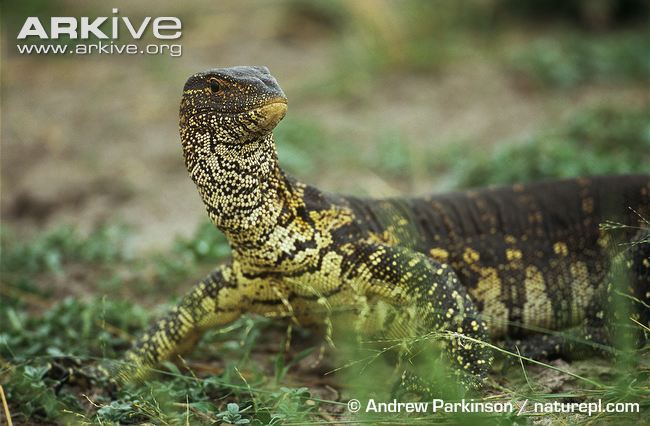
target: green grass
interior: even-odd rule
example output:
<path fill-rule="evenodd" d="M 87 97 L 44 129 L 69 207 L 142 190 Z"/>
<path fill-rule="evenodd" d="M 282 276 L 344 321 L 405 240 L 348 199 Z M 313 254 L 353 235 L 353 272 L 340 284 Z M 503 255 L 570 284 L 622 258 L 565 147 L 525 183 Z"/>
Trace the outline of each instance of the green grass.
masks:
<path fill-rule="evenodd" d="M 397 3 L 386 2 L 376 5 L 360 3 L 353 7 L 348 4 L 297 1 L 286 3 L 285 14 L 292 17 L 296 12 L 295 4 L 308 5 L 310 19 L 319 22 L 332 22 L 329 36 L 336 38 L 338 66 L 319 77 L 303 91 L 311 96 L 325 96 L 362 101 L 373 91 L 382 90 L 383 78 L 386 74 L 436 73 L 461 63 L 471 67 L 476 60 L 501 66 L 512 72 L 514 80 L 529 88 L 541 89 L 554 88 L 563 90 L 597 84 L 646 84 L 650 71 L 647 45 L 650 34 L 647 30 L 650 6 L 639 0 L 513 1 L 509 0 L 456 2 L 410 0 Z M 343 9 L 348 15 L 332 17 L 331 9 Z M 524 43 L 512 41 L 531 39 Z"/>
<path fill-rule="evenodd" d="M 307 388 L 284 386 L 282 382 L 294 363 L 314 350 L 310 347 L 290 357 L 281 350 L 269 365 L 273 372 L 270 376 L 250 355 L 257 344 L 269 344 L 273 336 L 284 335 L 284 331 L 272 331 L 272 337 L 266 337 L 273 324 L 268 320 L 244 318 L 224 330 L 210 332 L 192 355 L 208 363 L 223 358 L 225 363 L 213 366 L 220 373 L 201 378 L 181 371 L 172 363 L 166 363 L 160 373 L 144 384 L 127 386 L 113 394 L 101 383 L 92 388 L 87 399 L 75 387 L 61 386 L 66 370 L 101 361 L 116 359 L 127 349 L 135 335 L 167 307 L 147 309 L 113 295 L 69 298 L 51 305 L 52 290 L 47 283 L 85 270 L 88 276 L 101 275 L 124 285 L 130 283 L 122 278 L 120 269 L 126 265 L 137 275 L 128 280 L 143 283 L 150 294 L 173 279 L 183 280 L 229 254 L 223 235 L 207 223 L 200 226 L 191 238 L 177 240 L 168 252 L 155 254 L 145 259 L 132 259 L 123 252 L 127 235 L 122 227 L 106 227 L 86 235 L 67 227 L 58 228 L 21 243 L 11 233 L 3 232 L 2 247 L 3 296 L 0 302 L 0 380 L 9 402 L 14 421 L 29 423 L 41 421 L 106 423 L 152 421 L 162 423 L 208 423 L 237 418 L 257 424 L 274 424 L 285 418 L 297 419 L 309 417 L 318 405 Z M 240 404 L 241 412 L 235 412 L 233 404 Z M 101 294 L 101 287 L 93 290 L 94 294 Z M 219 416 L 221 406 L 227 411 Z M 255 410 L 242 410 L 249 405 Z"/>
<path fill-rule="evenodd" d="M 279 160 L 285 170 L 292 174 L 298 174 L 308 171 L 319 171 L 323 165 L 319 163 L 327 159 L 329 154 L 333 151 L 330 147 L 330 141 L 324 130 L 316 122 L 297 118 L 292 118 L 282 121 L 274 132 L 274 136 L 277 143 L 278 154 Z"/>
<path fill-rule="evenodd" d="M 34 274 L 44 272 L 57 274 L 62 272 L 64 264 L 73 261 L 77 261 L 89 263 L 107 263 L 124 260 L 125 256 L 124 248 L 121 243 L 125 230 L 118 226 L 100 227 L 86 237 L 81 236 L 79 232 L 71 227 L 65 226 L 44 234 L 26 244 L 11 244 L 8 240 L 18 238 L 3 231 L 2 236 L 3 248 L 11 245 L 10 249 L 5 251 L 0 261 L 3 273 Z"/>
<path fill-rule="evenodd" d="M 416 179 L 433 180 L 443 178 L 447 186 L 458 188 L 590 175 L 633 173 L 647 173 L 650 169 L 650 125 L 647 118 L 650 114 L 649 106 L 610 107 L 602 105 L 578 111 L 557 123 L 550 123 L 541 130 L 524 139 L 505 141 L 492 147 L 483 146 L 475 141 L 463 141 L 447 144 L 452 147 L 442 150 L 425 146 L 416 148 L 403 133 L 388 128 L 377 130 L 376 145 L 373 150 L 365 151 L 357 144 L 345 144 L 335 138 L 331 133 L 312 121 L 294 118 L 280 125 L 276 135 L 280 163 L 291 174 L 305 180 L 329 171 L 347 167 L 379 175 L 393 183 L 409 185 Z"/>
<path fill-rule="evenodd" d="M 256 408 L 240 415 L 256 424 L 270 424 L 275 420 L 308 418 L 318 405 L 307 388 L 282 386 L 281 383 L 291 365 L 305 355 L 298 355 L 286 362 L 282 352 L 276 356 L 275 373 L 269 378 L 248 356 L 271 326 L 270 321 L 242 319 L 225 330 L 210 333 L 192 356 L 207 360 L 226 359 L 226 364 L 219 368 L 220 373 L 200 378 L 191 372 L 182 372 L 174 365 L 166 362 L 159 374 L 143 384 L 125 386 L 112 395 L 100 384 L 92 389 L 91 403 L 74 388 L 66 387 L 59 390 L 65 369 L 91 364 L 102 359 L 116 359 L 128 346 L 134 333 L 144 328 L 151 318 L 143 309 L 128 302 L 102 298 L 84 302 L 68 299 L 54 306 L 41 315 L 31 315 L 16 307 L 3 310 L 2 323 L 7 324 L 0 336 L 0 352 L 3 362 L 0 377 L 12 409 L 14 420 L 31 421 L 52 421 L 127 422 L 152 421 L 162 423 L 211 423 L 222 417 L 235 418 L 229 405 L 230 414 L 219 416 L 219 408 L 235 403 Z"/>
<path fill-rule="evenodd" d="M 646 83 L 650 74 L 650 61 L 647 48 L 650 33 L 637 31 L 599 35 L 595 37 L 577 33 L 551 38 L 542 38 L 521 49 L 510 57 L 509 67 L 521 77 L 538 86 L 564 89 L 596 83 L 605 84 L 614 84 L 635 81 L 641 84 Z"/>
<path fill-rule="evenodd" d="M 617 108 L 601 107 L 578 113 L 559 126 L 526 139 L 500 145 L 488 151 L 462 144 L 448 152 L 443 162 L 450 166 L 449 170 L 456 185 L 463 187 L 522 182 L 544 179 L 603 174 L 628 173 L 636 172 L 645 173 L 650 172 L 650 124 L 647 118 L 650 114 L 650 108 Z M 473 154 L 460 156 L 460 152 L 471 152 L 475 150 Z"/>

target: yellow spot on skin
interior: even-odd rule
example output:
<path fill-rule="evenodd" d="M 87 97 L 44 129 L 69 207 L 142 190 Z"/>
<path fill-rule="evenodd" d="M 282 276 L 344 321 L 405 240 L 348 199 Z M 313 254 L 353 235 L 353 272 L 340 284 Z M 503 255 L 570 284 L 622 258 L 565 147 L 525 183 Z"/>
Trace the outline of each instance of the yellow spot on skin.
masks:
<path fill-rule="evenodd" d="M 571 309 L 571 315 L 573 324 L 576 324 L 584 318 L 587 308 L 595 293 L 595 288 L 590 281 L 587 267 L 584 262 L 575 262 L 570 265 L 570 269 L 572 277 L 573 283 L 571 287 L 572 298 Z"/>
<path fill-rule="evenodd" d="M 449 252 L 443 249 L 439 248 L 432 248 L 429 253 L 432 258 L 440 262 L 445 262 L 448 260 L 449 256 Z"/>
<path fill-rule="evenodd" d="M 523 307 L 523 320 L 524 324 L 533 325 L 537 327 L 548 328 L 552 328 L 553 310 L 553 305 L 546 292 L 545 282 L 541 272 L 536 266 L 530 266 L 526 268 L 526 277 L 524 281 L 526 301 Z"/>
<path fill-rule="evenodd" d="M 563 257 L 566 257 L 568 254 L 568 248 L 566 244 L 562 242 L 558 242 L 553 245 L 553 247 L 554 253 Z"/>
<path fill-rule="evenodd" d="M 470 290 L 471 296 L 477 300 L 482 301 L 484 307 L 482 313 L 486 320 L 489 326 L 490 335 L 496 337 L 504 335 L 507 329 L 508 309 L 501 299 L 502 291 L 502 283 L 498 275 L 496 268 L 477 268 L 481 276 L 475 289 Z"/>
<path fill-rule="evenodd" d="M 506 252 L 506 257 L 508 261 L 522 260 L 522 253 L 520 250 L 512 249 L 507 249 Z"/>
<path fill-rule="evenodd" d="M 463 259 L 467 264 L 471 264 L 477 262 L 480 258 L 480 256 L 478 252 L 471 248 L 466 248 L 464 251 L 463 255 Z"/>

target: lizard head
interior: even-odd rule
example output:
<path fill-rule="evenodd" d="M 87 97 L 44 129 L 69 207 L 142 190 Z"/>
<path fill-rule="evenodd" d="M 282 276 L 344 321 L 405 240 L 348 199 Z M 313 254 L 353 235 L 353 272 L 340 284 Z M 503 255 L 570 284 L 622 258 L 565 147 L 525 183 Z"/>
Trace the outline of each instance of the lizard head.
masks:
<path fill-rule="evenodd" d="M 241 144 L 258 139 L 271 132 L 284 116 L 287 109 L 287 99 L 277 82 L 266 67 L 246 66 L 214 69 L 192 75 L 187 81 L 184 87 L 180 110 L 180 118 L 181 136 L 189 138 L 182 141 L 184 145 L 204 144 L 209 137 L 211 144 Z"/>
<path fill-rule="evenodd" d="M 271 132 L 284 116 L 287 109 L 287 100 L 281 88 L 266 67 L 234 67 L 209 70 L 193 75 L 186 81 L 180 108 L 180 133 L 186 167 L 200 194 L 213 222 L 223 230 L 247 229 L 257 225 L 263 217 L 269 216 L 269 206 L 273 199 L 271 185 L 277 185 L 277 156 Z"/>

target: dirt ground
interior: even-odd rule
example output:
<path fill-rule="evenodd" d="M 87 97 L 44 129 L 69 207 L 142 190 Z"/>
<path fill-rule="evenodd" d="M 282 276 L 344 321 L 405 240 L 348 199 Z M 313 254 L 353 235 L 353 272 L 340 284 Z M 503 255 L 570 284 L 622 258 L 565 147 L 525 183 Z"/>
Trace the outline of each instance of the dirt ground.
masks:
<path fill-rule="evenodd" d="M 471 55 L 462 57 L 435 73 L 406 73 L 388 71 L 368 78 L 370 83 L 342 99 L 311 90 L 331 83 L 332 70 L 340 72 L 340 41 L 335 30 L 288 18 L 283 8 L 272 2 L 258 4 L 223 1 L 192 10 L 168 3 L 156 4 L 157 13 L 183 17 L 182 57 L 77 56 L 67 57 L 20 56 L 11 45 L 5 46 L 3 70 L 2 183 L 2 222 L 14 229 L 30 233 L 67 222 L 88 230 L 100 223 L 120 221 L 132 227 L 131 247 L 137 252 L 165 248 L 176 235 L 189 235 L 204 216 L 201 202 L 183 166 L 177 129 L 178 100 L 183 83 L 189 74 L 212 67 L 248 64 L 268 65 L 289 97 L 289 112 L 285 121 L 306 119 L 317 122 L 336 140 L 358 144 L 359 152 L 374 150 L 378 136 L 387 131 L 399 131 L 413 147 L 443 147 L 461 140 L 490 145 L 531 134 L 583 106 L 602 103 L 623 104 L 643 102 L 642 88 L 612 85 L 569 91 L 532 92 L 516 84 L 508 70 L 491 57 Z M 391 180 L 364 167 L 319 173 L 305 169 L 298 177 L 331 191 L 387 195 L 400 192 Z M 441 182 L 421 181 L 405 189 L 415 194 L 439 190 Z M 146 13 L 147 2 L 123 8 L 126 14 Z M 508 42 L 515 46 L 526 40 L 516 38 Z"/>

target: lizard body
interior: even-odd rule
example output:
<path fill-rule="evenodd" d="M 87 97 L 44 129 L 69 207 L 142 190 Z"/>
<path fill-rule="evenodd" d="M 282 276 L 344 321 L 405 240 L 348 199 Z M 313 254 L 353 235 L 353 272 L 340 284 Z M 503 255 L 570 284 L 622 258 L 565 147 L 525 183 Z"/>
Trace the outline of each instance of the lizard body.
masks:
<path fill-rule="evenodd" d="M 615 239 L 600 229 L 599 224 L 611 218 L 635 227 L 650 214 L 650 175 L 585 178 L 468 191 L 427 197 L 372 200 L 328 194 L 285 175 L 278 163 L 272 131 L 285 114 L 287 102 L 283 91 L 265 67 L 236 67 L 211 70 L 191 76 L 185 85 L 180 112 L 180 132 L 186 167 L 200 194 L 211 220 L 227 237 L 232 249 L 232 261 L 219 267 L 138 340 L 126 356 L 127 366 L 118 375 L 123 381 L 142 377 L 146 368 L 191 347 L 203 330 L 224 325 L 249 312 L 292 321 L 302 326 L 321 325 L 331 329 L 333 316 L 347 315 L 354 319 L 350 326 L 360 332 L 401 338 L 436 331 L 450 331 L 461 335 L 444 340 L 449 361 L 462 378 L 484 378 L 492 358 L 484 346 L 461 341 L 463 335 L 482 342 L 506 336 L 516 337 L 538 329 L 561 330 L 602 318 L 611 262 L 608 253 L 618 240 L 630 241 L 631 233 Z M 647 243 L 637 245 L 630 261 L 630 292 L 647 305 L 650 301 L 650 251 Z M 636 316 L 648 324 L 647 308 Z"/>

